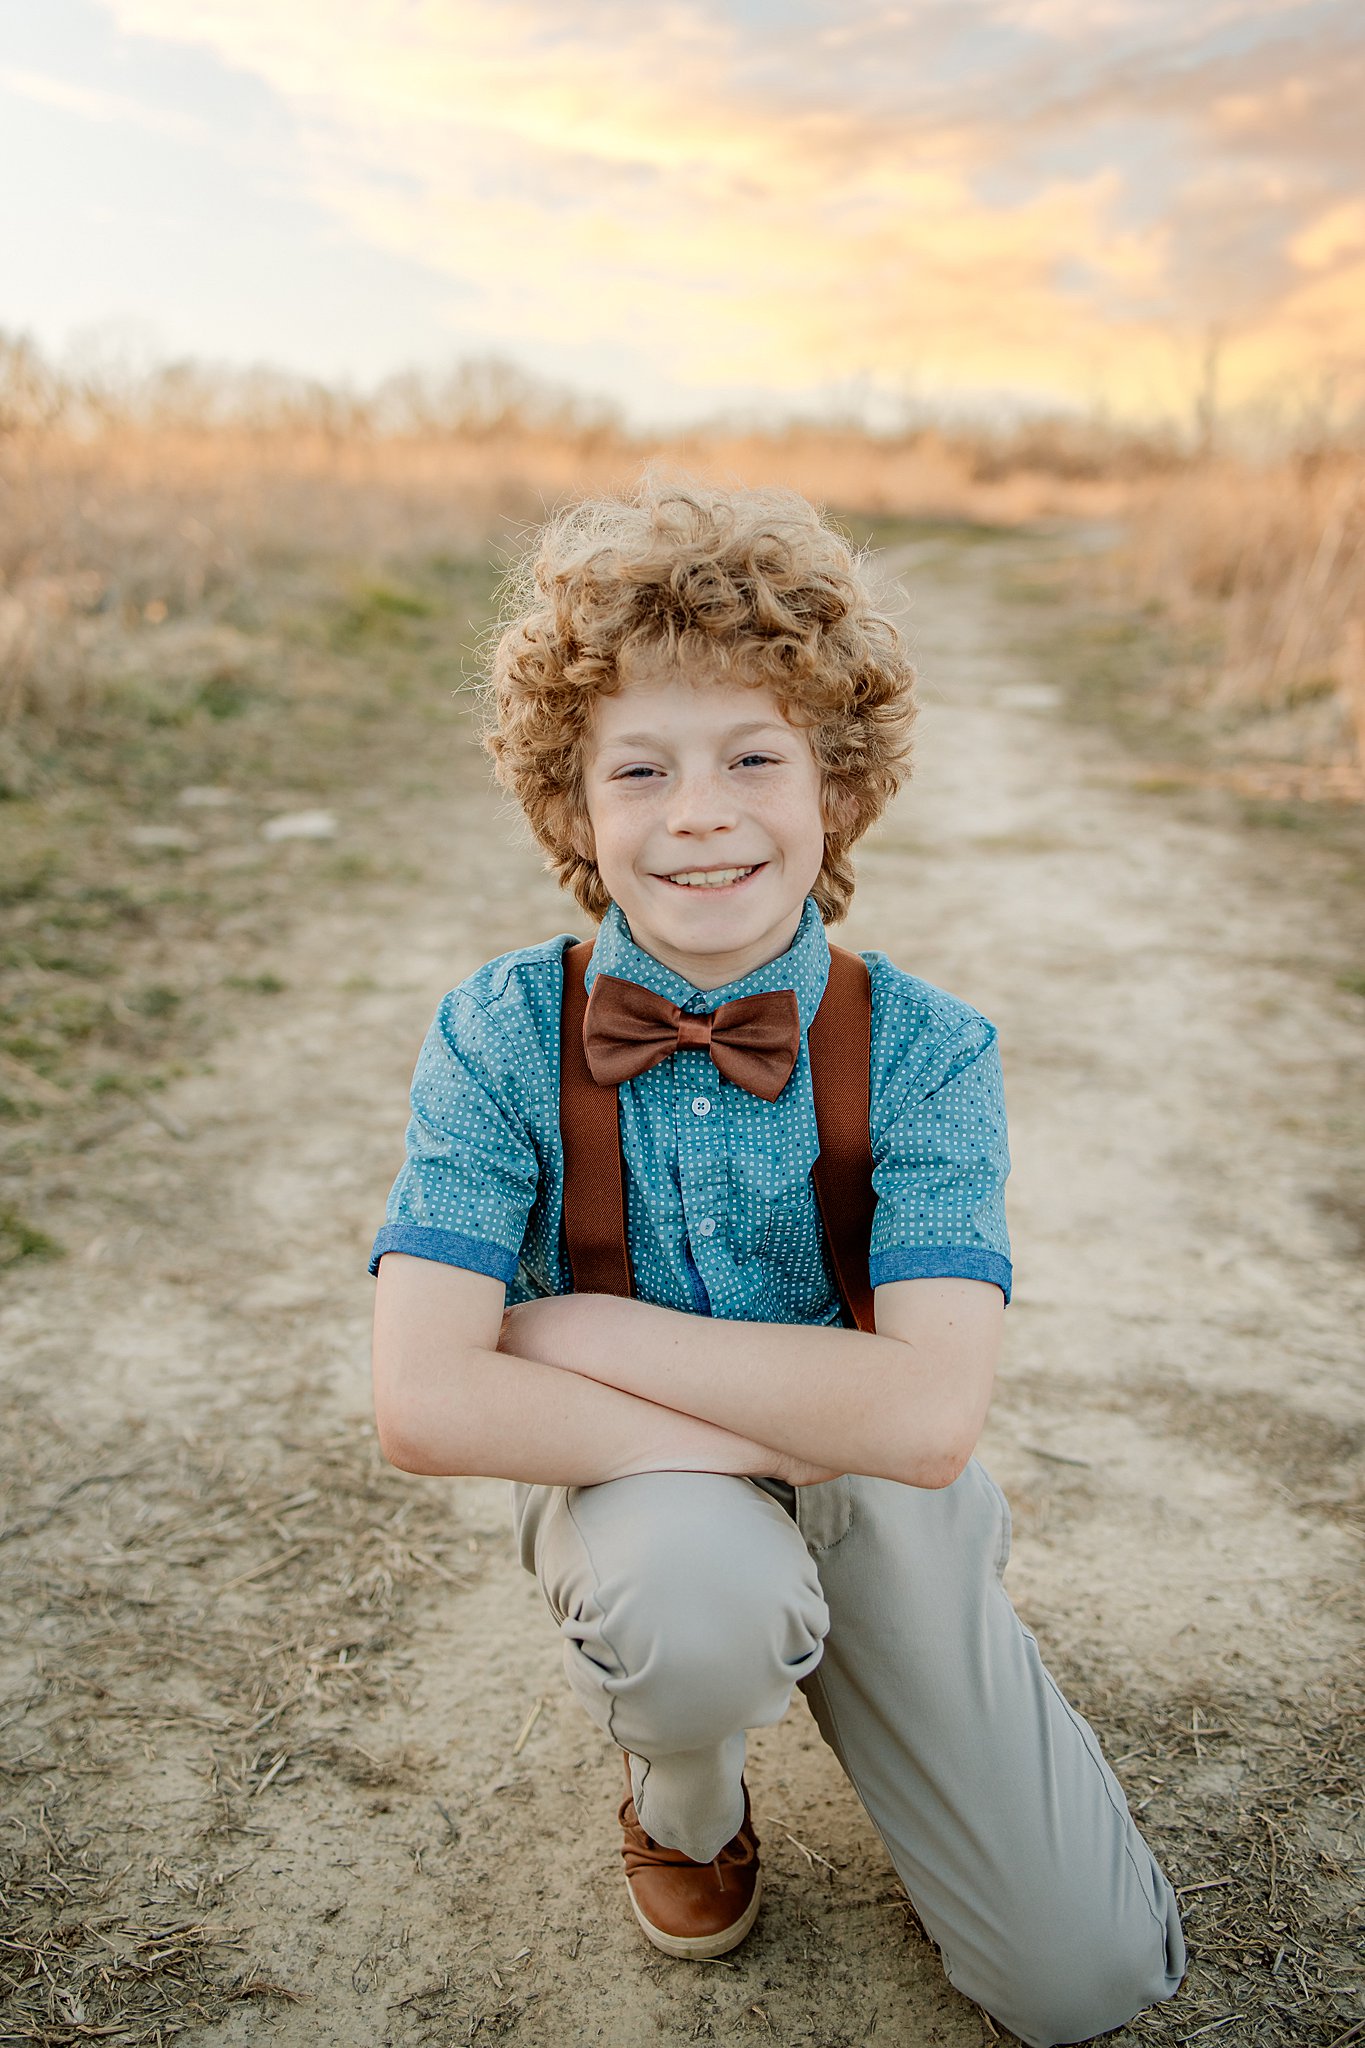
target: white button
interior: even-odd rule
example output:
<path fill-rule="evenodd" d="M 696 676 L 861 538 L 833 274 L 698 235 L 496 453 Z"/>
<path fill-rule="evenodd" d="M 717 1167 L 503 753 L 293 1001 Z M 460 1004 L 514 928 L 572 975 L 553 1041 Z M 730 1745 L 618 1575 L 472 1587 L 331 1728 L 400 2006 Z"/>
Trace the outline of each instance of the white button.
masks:
<path fill-rule="evenodd" d="M 710 1113 L 712 1106 L 711 1102 L 707 1097 L 699 1096 L 694 1098 L 691 1103 L 692 1112 L 699 1117 L 703 1117 Z"/>
<path fill-rule="evenodd" d="M 698 1231 L 701 1236 L 708 1238 L 714 1235 L 717 1226 L 714 1217 L 705 1217 L 698 1223 Z"/>

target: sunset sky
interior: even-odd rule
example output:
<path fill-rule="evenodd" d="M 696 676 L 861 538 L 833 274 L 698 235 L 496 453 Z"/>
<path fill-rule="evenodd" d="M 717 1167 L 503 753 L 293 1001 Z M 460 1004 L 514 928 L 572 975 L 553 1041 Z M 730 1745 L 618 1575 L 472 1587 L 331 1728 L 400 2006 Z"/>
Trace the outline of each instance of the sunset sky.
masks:
<path fill-rule="evenodd" d="M 0 0 L 0 325 L 60 352 L 99 329 L 145 355 L 262 362 L 366 383 L 400 367 L 499 352 L 536 373 L 618 399 L 637 420 L 670 421 L 737 406 L 773 411 L 855 405 L 882 419 L 916 403 L 1101 403 L 1126 413 L 1189 412 L 1215 332 L 1224 399 L 1286 402 L 1360 375 L 1365 343 L 1365 20 L 1360 0 L 930 0 L 890 7 L 859 0 L 482 0 Z"/>

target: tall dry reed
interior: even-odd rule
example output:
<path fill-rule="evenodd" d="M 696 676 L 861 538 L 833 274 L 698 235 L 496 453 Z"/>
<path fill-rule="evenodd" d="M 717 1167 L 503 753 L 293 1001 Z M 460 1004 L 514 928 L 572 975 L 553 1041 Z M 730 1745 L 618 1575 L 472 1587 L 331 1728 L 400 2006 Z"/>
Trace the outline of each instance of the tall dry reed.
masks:
<path fill-rule="evenodd" d="M 146 656 L 157 666 L 151 638 L 195 628 L 221 631 L 250 608 L 254 593 L 306 560 L 358 567 L 514 548 L 524 528 L 570 492 L 621 485 L 651 459 L 741 482 L 781 482 L 838 509 L 871 515 L 963 519 L 1015 525 L 1042 518 L 1113 516 L 1128 489 L 1120 479 L 1008 467 L 995 453 L 932 431 L 901 441 L 876 441 L 851 429 L 803 430 L 780 435 L 722 432 L 657 443 L 611 431 L 558 431 L 510 422 L 487 434 L 334 435 L 303 423 L 266 433 L 234 424 L 200 429 L 123 418 L 76 434 L 64 425 L 25 426 L 0 439 L 0 730 L 36 718 L 56 737 Z"/>
<path fill-rule="evenodd" d="M 1319 744 L 1327 754 L 1350 755 L 1365 767 L 1365 457 L 1346 449 L 1255 467 L 1228 461 L 1200 465 L 1176 476 L 1144 482 L 1134 494 L 1123 564 L 1132 596 L 1158 604 L 1175 622 L 1207 637 L 1213 646 L 1202 673 L 1210 703 L 1231 712 L 1272 713 L 1317 700 L 1332 712 L 1321 724 Z"/>
<path fill-rule="evenodd" d="M 231 660 L 231 637 L 261 594 L 309 561 L 343 572 L 514 547 L 522 529 L 568 493 L 622 484 L 651 459 L 735 481 L 784 483 L 837 510 L 884 517 L 959 519 L 1012 526 L 1044 520 L 1127 520 L 1126 590 L 1214 640 L 1204 682 L 1215 703 L 1270 710 L 1317 694 L 1337 707 L 1340 743 L 1365 761 L 1365 460 L 1341 448 L 1279 465 L 1190 460 L 1169 435 L 1132 433 L 1105 421 L 1030 420 L 993 431 L 923 423 L 898 434 L 873 435 L 852 424 L 800 424 L 764 431 L 721 423 L 663 439 L 630 433 L 615 415 L 495 361 L 466 364 L 446 378 L 396 377 L 364 395 L 266 373 L 226 374 L 183 365 L 140 373 L 61 374 L 27 344 L 0 336 L 0 737 L 34 721 L 55 741 L 131 673 L 154 682 L 168 663 Z"/>

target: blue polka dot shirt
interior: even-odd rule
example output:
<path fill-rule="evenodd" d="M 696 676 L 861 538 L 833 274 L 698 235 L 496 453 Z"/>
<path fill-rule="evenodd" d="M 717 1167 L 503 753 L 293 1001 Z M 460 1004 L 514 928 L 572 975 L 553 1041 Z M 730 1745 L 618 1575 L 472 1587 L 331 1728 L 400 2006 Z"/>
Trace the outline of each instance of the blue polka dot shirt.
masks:
<path fill-rule="evenodd" d="M 808 899 L 794 943 L 784 955 L 725 987 L 702 992 L 636 946 L 621 910 L 611 907 L 598 936 L 586 980 L 603 971 L 635 982 L 702 1015 L 747 994 L 790 987 L 797 997 L 803 1036 L 796 1068 L 776 1102 L 766 1102 L 722 1078 L 705 1050 L 682 1050 L 619 1089 L 630 1255 L 640 1298 L 686 1312 L 752 1321 L 824 1324 L 841 1320 L 841 1310 L 811 1180 L 818 1144 L 806 1034 L 826 985 L 830 950 L 816 905 Z M 563 1159 L 557 1116 L 562 953 L 575 940 L 563 935 L 494 959 L 444 998 L 422 1049 L 413 1082 L 406 1160 L 393 1187 L 370 1269 L 390 1250 L 448 1263 L 504 1281 L 510 1302 L 572 1291 L 562 1234 Z M 871 1127 L 876 1203 L 871 1249 L 871 1283 L 955 1275 L 998 1285 L 1009 1300 L 1011 1273 L 1003 1194 L 1009 1163 L 1002 1082 L 995 1028 L 974 1009 L 871 952 Z"/>

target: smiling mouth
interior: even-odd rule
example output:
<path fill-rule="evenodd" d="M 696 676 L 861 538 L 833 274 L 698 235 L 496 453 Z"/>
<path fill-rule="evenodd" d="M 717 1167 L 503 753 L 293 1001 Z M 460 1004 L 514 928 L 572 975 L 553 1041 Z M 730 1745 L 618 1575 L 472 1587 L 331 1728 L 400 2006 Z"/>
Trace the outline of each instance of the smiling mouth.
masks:
<path fill-rule="evenodd" d="M 758 871 L 762 863 L 749 866 L 683 870 L 661 877 L 667 884 L 692 889 L 717 889 L 727 887 L 744 880 Z"/>

